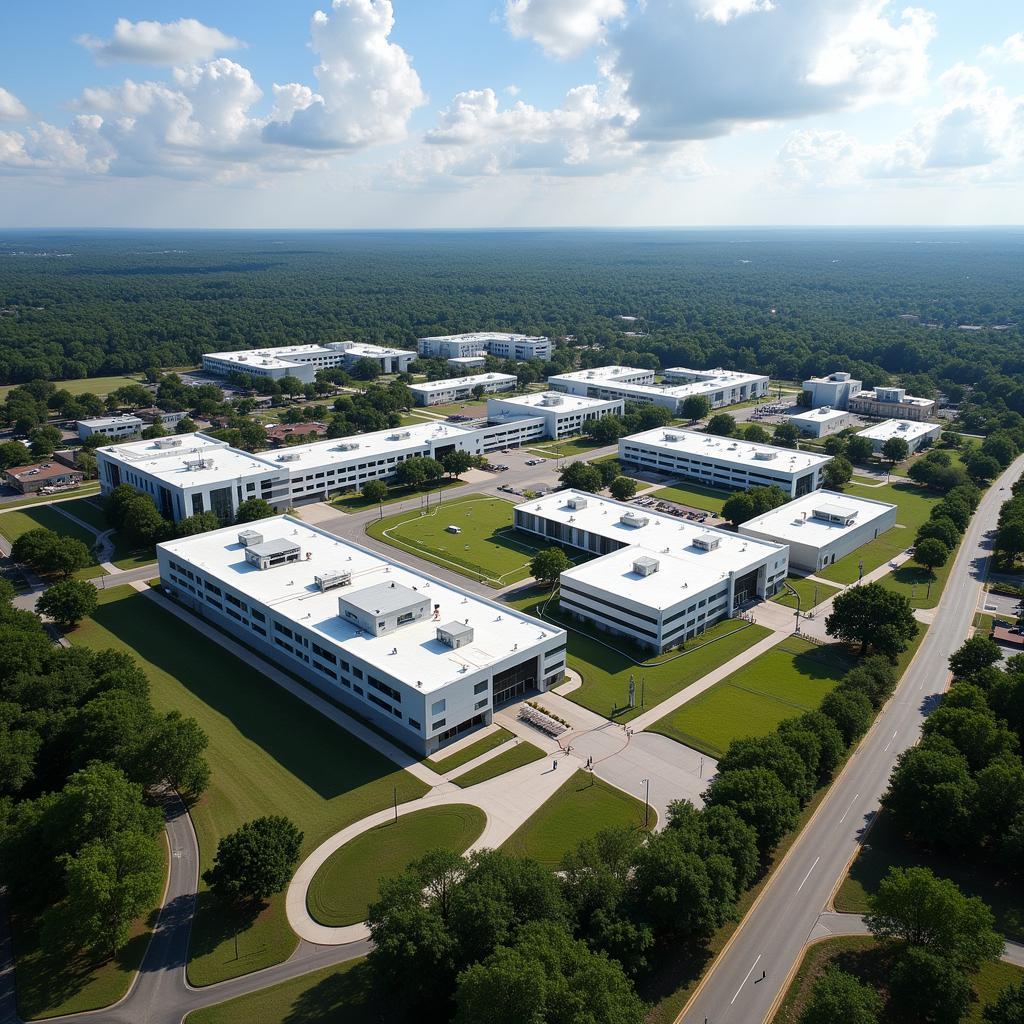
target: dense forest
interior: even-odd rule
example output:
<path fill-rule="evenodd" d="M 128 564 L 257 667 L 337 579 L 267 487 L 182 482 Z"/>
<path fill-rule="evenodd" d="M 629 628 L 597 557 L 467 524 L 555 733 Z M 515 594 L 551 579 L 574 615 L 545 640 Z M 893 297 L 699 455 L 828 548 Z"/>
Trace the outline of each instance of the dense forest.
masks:
<path fill-rule="evenodd" d="M 298 232 L 6 232 L 0 239 L 0 383 L 83 377 L 194 363 L 204 351 L 350 339 L 410 345 L 417 336 L 489 328 L 568 336 L 601 349 L 582 353 L 586 363 L 651 352 L 664 364 L 762 369 L 787 380 L 844 365 L 872 384 L 896 375 L 930 374 L 933 380 L 973 384 L 985 373 L 1016 374 L 1024 363 L 1024 234 L 1016 231 L 864 230 L 743 230 L 728 231 Z"/>

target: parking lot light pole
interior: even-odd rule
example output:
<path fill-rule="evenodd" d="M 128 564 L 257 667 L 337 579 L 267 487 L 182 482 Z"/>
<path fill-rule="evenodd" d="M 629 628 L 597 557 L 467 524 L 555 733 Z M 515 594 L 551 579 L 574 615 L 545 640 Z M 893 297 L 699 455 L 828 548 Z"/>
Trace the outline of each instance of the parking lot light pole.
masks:
<path fill-rule="evenodd" d="M 649 818 L 649 778 L 644 778 L 641 780 L 645 786 L 645 813 L 644 828 L 648 828 Z"/>

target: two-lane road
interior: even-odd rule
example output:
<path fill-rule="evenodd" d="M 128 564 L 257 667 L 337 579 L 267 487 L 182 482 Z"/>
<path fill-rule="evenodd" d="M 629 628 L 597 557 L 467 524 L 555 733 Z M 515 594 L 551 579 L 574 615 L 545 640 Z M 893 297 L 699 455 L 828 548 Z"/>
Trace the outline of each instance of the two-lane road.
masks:
<path fill-rule="evenodd" d="M 985 494 L 967 530 L 932 625 L 897 690 L 805 829 L 679 1019 L 687 1024 L 753 1024 L 764 1020 L 784 987 L 821 912 L 844 875 L 863 832 L 876 813 L 897 756 L 917 741 L 925 715 L 936 705 L 947 685 L 949 655 L 962 644 L 970 629 L 989 560 L 988 532 L 995 527 L 1000 505 L 1009 497 L 1009 485 L 1024 471 L 1024 460 L 1021 456 Z"/>

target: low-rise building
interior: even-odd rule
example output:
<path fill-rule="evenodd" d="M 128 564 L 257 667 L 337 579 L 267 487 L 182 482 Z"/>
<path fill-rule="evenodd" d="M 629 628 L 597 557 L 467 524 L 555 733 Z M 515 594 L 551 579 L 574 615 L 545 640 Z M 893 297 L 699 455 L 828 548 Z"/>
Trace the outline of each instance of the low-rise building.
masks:
<path fill-rule="evenodd" d="M 450 335 L 426 337 L 417 340 L 417 352 L 425 358 L 441 358 L 448 359 L 490 355 L 497 358 L 520 360 L 538 359 L 547 360 L 551 357 L 551 340 L 546 337 L 503 332 L 490 332 L 484 331 Z"/>
<path fill-rule="evenodd" d="M 180 421 L 188 416 L 187 411 L 167 411 L 154 406 L 136 410 L 135 414 L 147 424 L 159 424 L 165 427 L 174 428 Z"/>
<path fill-rule="evenodd" d="M 57 462 L 48 461 L 7 468 L 4 474 L 5 482 L 16 491 L 25 494 L 31 494 L 69 489 L 79 486 L 85 477 L 82 471 Z"/>
<path fill-rule="evenodd" d="M 895 437 L 901 438 L 907 442 L 910 454 L 933 443 L 939 437 L 942 430 L 942 424 L 891 419 L 873 425 L 866 429 L 858 432 L 857 436 L 868 438 L 871 442 L 874 451 L 879 454 L 888 439 Z"/>
<path fill-rule="evenodd" d="M 669 384 L 656 385 L 654 371 L 622 366 L 607 366 L 555 375 L 547 378 L 550 389 L 581 396 L 654 405 L 667 409 L 675 416 L 681 415 L 685 399 L 698 395 L 706 397 L 713 409 L 721 408 L 741 402 L 768 396 L 769 377 L 719 369 L 702 371 L 679 367 L 666 370 L 664 375 Z"/>
<path fill-rule="evenodd" d="M 599 556 L 561 573 L 559 592 L 560 610 L 660 651 L 686 641 L 758 597 L 771 597 L 782 585 L 788 570 L 788 552 L 784 545 L 746 537 L 580 491 L 564 489 L 540 499 L 523 502 L 514 508 L 515 527 L 547 541 Z"/>
<path fill-rule="evenodd" d="M 931 417 L 936 409 L 934 400 L 908 395 L 904 388 L 890 387 L 876 387 L 872 390 L 861 391 L 850 397 L 848 409 L 852 412 L 867 416 L 923 421 Z"/>
<path fill-rule="evenodd" d="M 312 383 L 318 370 L 339 367 L 350 368 L 361 359 L 370 359 L 376 363 L 382 373 L 405 372 L 416 353 L 400 349 L 349 341 L 343 341 L 317 345 L 300 345 L 228 352 L 208 353 L 203 355 L 203 370 L 212 374 L 224 376 L 237 372 L 253 377 L 279 380 L 287 376 L 293 376 L 305 383 Z"/>
<path fill-rule="evenodd" d="M 693 480 L 714 488 L 746 490 L 758 486 L 778 486 L 791 498 L 819 489 L 821 482 L 821 469 L 831 460 L 831 456 L 673 428 L 657 428 L 619 439 L 619 459 L 623 464 Z"/>
<path fill-rule="evenodd" d="M 423 756 L 471 730 L 490 723 L 494 709 L 534 691 L 545 691 L 565 678 L 566 631 L 417 571 L 287 515 L 262 520 L 243 530 L 227 528 L 159 544 L 157 550 L 161 581 L 175 599 L 334 699 Z"/>
<path fill-rule="evenodd" d="M 477 355 L 475 356 L 454 357 L 446 360 L 448 366 L 461 375 L 466 375 L 466 371 L 483 368 L 486 366 L 486 355 Z"/>
<path fill-rule="evenodd" d="M 491 393 L 514 390 L 519 382 L 515 375 L 499 373 L 485 373 L 463 377 L 425 382 L 409 385 L 417 405 L 423 406 L 440 405 L 473 398 L 476 387 L 482 388 L 484 393 Z"/>
<path fill-rule="evenodd" d="M 862 391 L 864 382 L 853 378 L 846 371 L 837 371 L 825 377 L 812 377 L 802 383 L 803 390 L 808 394 L 812 408 L 827 406 L 833 409 L 848 410 L 850 398 Z"/>
<path fill-rule="evenodd" d="M 506 398 L 488 398 L 487 409 L 489 421 L 513 420 L 525 416 L 538 416 L 544 419 L 546 437 L 555 439 L 577 435 L 585 431 L 588 423 L 608 415 L 623 415 L 624 403 L 620 400 L 607 400 L 587 398 L 553 392 L 535 392 L 529 394 Z"/>
<path fill-rule="evenodd" d="M 788 416 L 788 422 L 799 429 L 803 434 L 817 438 L 834 434 L 854 424 L 854 418 L 850 413 L 844 410 L 830 407 L 826 405 Z"/>
<path fill-rule="evenodd" d="M 77 421 L 78 436 L 82 440 L 94 435 L 100 435 L 113 438 L 125 438 L 140 434 L 145 425 L 140 417 L 132 415 L 122 415 L 118 416 L 104 417 Z"/>
<path fill-rule="evenodd" d="M 739 534 L 788 545 L 790 566 L 811 572 L 823 569 L 894 527 L 896 522 L 897 506 L 877 500 L 820 490 L 776 508 L 740 525 Z"/>
<path fill-rule="evenodd" d="M 310 441 L 326 436 L 328 427 L 325 423 L 311 421 L 295 423 L 281 423 L 268 426 L 266 430 L 268 440 L 272 446 L 277 447 L 288 443 L 297 438 L 303 438 Z"/>

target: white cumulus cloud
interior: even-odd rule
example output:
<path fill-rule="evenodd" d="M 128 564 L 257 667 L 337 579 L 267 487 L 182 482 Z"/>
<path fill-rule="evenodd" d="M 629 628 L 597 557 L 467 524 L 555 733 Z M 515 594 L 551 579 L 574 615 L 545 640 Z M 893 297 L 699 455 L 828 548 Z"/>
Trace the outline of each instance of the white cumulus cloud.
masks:
<path fill-rule="evenodd" d="M 645 0 L 634 16 L 607 36 L 616 74 L 627 82 L 627 98 L 639 113 L 633 130 L 638 138 L 668 140 L 707 138 L 729 133 L 739 126 L 792 119 L 882 101 L 889 102 L 921 93 L 927 84 L 928 46 L 935 32 L 930 14 L 912 7 L 891 18 L 884 0 L 788 0 L 776 3 L 731 0 Z"/>
<path fill-rule="evenodd" d="M 84 34 L 77 41 L 91 51 L 99 63 L 127 62 L 165 65 L 179 65 L 209 59 L 219 52 L 237 49 L 244 45 L 241 41 L 195 19 L 183 18 L 173 22 L 145 21 L 132 22 L 124 17 L 116 21 L 111 38 L 103 39 Z"/>
<path fill-rule="evenodd" d="M 505 11 L 506 26 L 514 37 L 532 39 L 551 55 L 560 58 L 572 57 L 603 39 L 609 24 L 623 17 L 626 11 L 625 0 L 507 0 Z"/>
<path fill-rule="evenodd" d="M 279 115 L 265 126 L 264 138 L 269 142 L 312 149 L 349 149 L 404 139 L 412 111 L 427 102 L 417 74 L 404 48 L 388 40 L 395 21 L 391 0 L 333 0 L 330 12 L 316 11 L 311 22 L 311 48 L 321 59 L 315 70 L 317 92 L 295 83 L 275 88 Z M 285 107 L 281 106 L 282 89 L 288 91 Z"/>
<path fill-rule="evenodd" d="M 13 94 L 3 87 L 0 87 L 0 120 L 22 120 L 26 118 L 28 113 L 23 103 Z"/>
<path fill-rule="evenodd" d="M 1018 32 L 1009 36 L 998 46 L 988 45 L 981 50 L 981 57 L 1012 62 L 1024 62 L 1024 32 Z"/>

